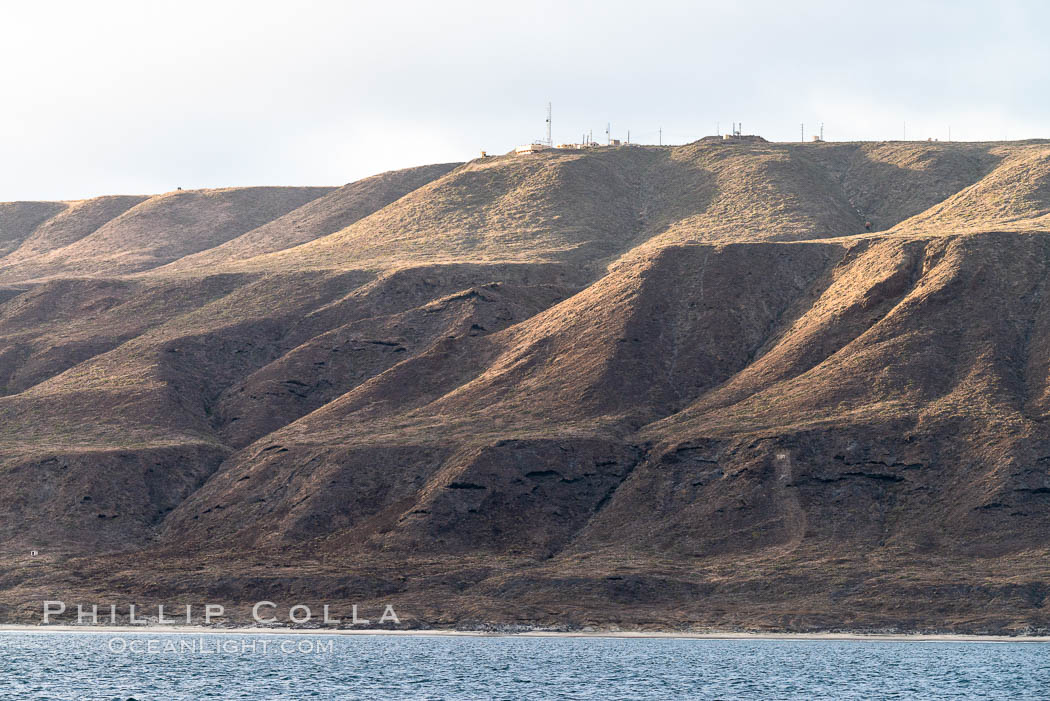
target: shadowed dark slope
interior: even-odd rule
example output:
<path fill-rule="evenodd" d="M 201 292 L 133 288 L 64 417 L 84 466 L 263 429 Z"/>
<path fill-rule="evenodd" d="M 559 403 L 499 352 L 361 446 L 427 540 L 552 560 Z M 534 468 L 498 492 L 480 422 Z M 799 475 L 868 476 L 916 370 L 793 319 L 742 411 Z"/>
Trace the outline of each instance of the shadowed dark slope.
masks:
<path fill-rule="evenodd" d="M 679 147 L 629 147 L 502 157 L 386 174 L 337 189 L 234 190 L 0 207 L 8 255 L 0 264 L 0 473 L 1 604 L 8 619 L 29 618 L 43 595 L 90 598 L 109 592 L 162 603 L 205 597 L 246 616 L 245 602 L 288 598 L 343 607 L 392 602 L 413 625 L 520 623 L 678 628 L 1028 630 L 1047 629 L 1050 582 L 1050 316 L 1046 302 L 1049 199 L 1046 144 L 793 144 L 702 142 Z M 24 570 L 28 549 L 44 553 Z"/>

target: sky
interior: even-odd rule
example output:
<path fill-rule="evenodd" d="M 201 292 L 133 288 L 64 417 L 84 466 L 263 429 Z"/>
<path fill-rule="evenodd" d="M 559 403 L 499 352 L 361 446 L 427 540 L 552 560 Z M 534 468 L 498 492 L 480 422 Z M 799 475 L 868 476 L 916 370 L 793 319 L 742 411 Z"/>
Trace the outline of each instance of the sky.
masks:
<path fill-rule="evenodd" d="M 0 43 L 0 201 L 78 199 L 105 194 L 152 194 L 176 189 L 257 185 L 337 185 L 391 169 L 475 158 L 481 149 L 499 154 L 544 136 L 547 102 L 552 103 L 554 142 L 577 142 L 587 130 L 602 142 L 609 123 L 612 137 L 653 144 L 686 143 L 742 122 L 743 130 L 779 142 L 808 139 L 823 125 L 826 140 L 948 139 L 990 140 L 1050 137 L 1050 2 L 1016 2 L 822 2 L 544 2 L 291 1 L 61 2 L 3 3 Z"/>

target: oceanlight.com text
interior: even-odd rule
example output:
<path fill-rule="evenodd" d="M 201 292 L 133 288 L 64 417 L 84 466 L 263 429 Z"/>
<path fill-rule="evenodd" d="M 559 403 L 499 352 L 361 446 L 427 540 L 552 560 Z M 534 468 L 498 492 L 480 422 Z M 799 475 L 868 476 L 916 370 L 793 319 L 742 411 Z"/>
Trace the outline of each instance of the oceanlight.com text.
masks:
<path fill-rule="evenodd" d="M 197 655 L 325 655 L 334 653 L 335 640 L 303 638 L 294 640 L 257 638 L 228 638 L 218 635 L 197 637 L 179 636 L 163 639 L 155 639 L 140 637 L 111 637 L 107 644 L 108 650 L 115 654 L 152 655 L 190 654 Z"/>

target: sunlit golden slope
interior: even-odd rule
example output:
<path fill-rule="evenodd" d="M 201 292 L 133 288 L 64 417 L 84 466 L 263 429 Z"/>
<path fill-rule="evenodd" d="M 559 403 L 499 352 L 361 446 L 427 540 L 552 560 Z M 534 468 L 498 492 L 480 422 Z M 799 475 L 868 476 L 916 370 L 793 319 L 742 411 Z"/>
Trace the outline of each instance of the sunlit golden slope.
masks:
<path fill-rule="evenodd" d="M 48 586 L 72 597 L 126 591 L 143 601 L 202 596 L 237 607 L 281 592 L 336 606 L 392 601 L 416 625 L 524 624 L 1008 631 L 1046 629 L 1050 588 L 1050 312 L 1047 304 L 1048 143 L 988 144 L 905 143 L 775 144 L 752 140 L 508 156 L 387 174 L 336 189 L 246 189 L 0 207 L 0 473 L 0 551 L 6 553 L 0 604 L 12 620 Z M 30 573 L 20 569 L 27 549 L 43 551 Z"/>
<path fill-rule="evenodd" d="M 27 246 L 0 260 L 0 284 L 63 276 L 94 276 L 124 274 L 146 270 L 221 244 L 290 211 L 328 192 L 331 188 L 234 188 L 218 190 L 179 191 L 133 201 L 128 198 L 107 198 L 69 205 L 69 210 L 44 223 L 27 237 Z"/>

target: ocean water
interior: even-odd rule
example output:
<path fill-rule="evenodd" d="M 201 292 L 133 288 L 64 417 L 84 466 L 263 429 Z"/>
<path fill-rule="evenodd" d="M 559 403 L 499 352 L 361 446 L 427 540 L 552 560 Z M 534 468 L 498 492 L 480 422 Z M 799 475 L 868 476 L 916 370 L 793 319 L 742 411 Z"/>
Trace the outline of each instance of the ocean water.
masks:
<path fill-rule="evenodd" d="M 0 699 L 111 699 L 166 700 L 233 699 L 767 699 L 1050 699 L 1050 645 L 1034 643 L 894 642 L 480 637 L 313 636 L 169 635 L 164 634 L 0 633 Z"/>

